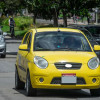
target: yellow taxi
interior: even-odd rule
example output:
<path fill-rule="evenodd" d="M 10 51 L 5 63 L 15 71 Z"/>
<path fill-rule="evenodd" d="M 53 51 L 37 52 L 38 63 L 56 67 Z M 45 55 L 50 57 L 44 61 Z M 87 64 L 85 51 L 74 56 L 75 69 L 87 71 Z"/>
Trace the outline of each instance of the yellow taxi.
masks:
<path fill-rule="evenodd" d="M 18 89 L 24 89 L 26 84 L 26 92 L 27 96 L 32 96 L 30 95 L 36 96 L 37 94 L 37 89 L 90 89 L 90 90 L 91 95 L 99 95 L 100 93 L 100 63 L 94 51 L 95 50 L 96 51 L 100 50 L 100 45 L 94 45 L 94 49 L 91 45 L 84 33 L 79 30 L 67 28 L 40 28 L 38 29 L 32 29 L 27 32 L 24 37 L 20 46 L 19 45 L 19 50 L 17 56 L 15 67 L 15 88 Z"/>

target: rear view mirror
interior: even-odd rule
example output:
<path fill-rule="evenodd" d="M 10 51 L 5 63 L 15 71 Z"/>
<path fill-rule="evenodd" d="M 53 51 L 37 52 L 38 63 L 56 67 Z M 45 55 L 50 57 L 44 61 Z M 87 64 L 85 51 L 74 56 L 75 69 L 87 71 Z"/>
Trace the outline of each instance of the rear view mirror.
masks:
<path fill-rule="evenodd" d="M 100 45 L 94 45 L 94 50 L 98 51 L 99 49 L 100 51 Z"/>

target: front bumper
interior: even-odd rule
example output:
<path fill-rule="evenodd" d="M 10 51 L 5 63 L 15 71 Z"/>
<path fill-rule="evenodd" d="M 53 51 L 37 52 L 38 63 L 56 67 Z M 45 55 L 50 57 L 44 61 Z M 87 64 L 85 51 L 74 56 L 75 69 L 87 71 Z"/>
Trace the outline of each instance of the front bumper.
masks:
<path fill-rule="evenodd" d="M 56 69 L 54 65 L 53 64 L 51 65 L 46 69 L 40 69 L 34 65 L 35 66 L 34 69 L 32 65 L 31 67 L 32 67 L 30 71 L 30 74 L 32 86 L 34 88 L 39 88 L 54 89 L 95 89 L 100 88 L 100 72 L 99 68 L 95 70 L 92 70 L 87 67 L 88 68 L 83 71 L 83 67 L 79 70 L 60 70 Z M 61 84 L 61 78 L 63 73 L 75 73 L 77 78 L 78 79 L 82 79 L 83 81 L 84 82 L 77 80 L 78 82 L 75 84 L 74 85 L 70 84 Z M 41 77 L 43 80 L 43 82 L 40 82 Z M 58 79 L 57 81 L 53 82 L 53 80 L 56 80 L 54 79 Z M 96 79 L 96 82 L 93 82 L 93 79 Z M 83 65 L 86 66 L 88 65 Z"/>
<path fill-rule="evenodd" d="M 4 44 L 0 44 L 0 54 L 4 54 L 6 51 L 6 45 Z"/>

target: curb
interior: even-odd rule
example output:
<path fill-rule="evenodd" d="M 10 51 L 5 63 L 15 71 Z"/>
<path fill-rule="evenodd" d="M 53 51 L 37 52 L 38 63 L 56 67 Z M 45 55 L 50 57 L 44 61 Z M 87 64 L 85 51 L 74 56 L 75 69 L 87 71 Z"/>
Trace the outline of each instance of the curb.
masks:
<path fill-rule="evenodd" d="M 10 43 L 15 44 L 21 44 L 21 42 L 15 42 L 11 41 L 13 42 L 5 42 L 8 44 L 12 44 Z"/>
<path fill-rule="evenodd" d="M 17 55 L 17 52 L 6 52 L 7 55 Z"/>

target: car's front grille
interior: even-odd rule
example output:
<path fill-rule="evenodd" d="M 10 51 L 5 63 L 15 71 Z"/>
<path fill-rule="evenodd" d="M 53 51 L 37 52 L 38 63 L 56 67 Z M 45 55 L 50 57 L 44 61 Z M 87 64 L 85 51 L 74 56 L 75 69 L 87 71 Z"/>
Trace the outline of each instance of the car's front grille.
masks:
<path fill-rule="evenodd" d="M 69 70 L 67 69 L 72 70 L 76 70 L 81 68 L 82 64 L 83 63 L 78 63 L 66 62 L 58 62 L 53 64 L 56 66 L 57 69 Z M 71 65 L 71 67 L 67 67 L 64 65 L 69 64 Z"/>
<path fill-rule="evenodd" d="M 4 50 L 5 49 L 0 49 L 0 52 L 3 52 Z"/>
<path fill-rule="evenodd" d="M 52 79 L 51 84 L 61 84 L 61 78 L 59 77 L 55 77 L 57 78 L 53 78 L 53 81 Z M 85 84 L 86 84 L 86 83 L 84 79 L 85 78 L 77 77 L 77 83 L 75 84 L 82 84 L 80 85 Z"/>

